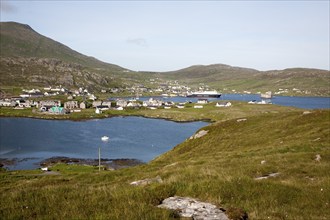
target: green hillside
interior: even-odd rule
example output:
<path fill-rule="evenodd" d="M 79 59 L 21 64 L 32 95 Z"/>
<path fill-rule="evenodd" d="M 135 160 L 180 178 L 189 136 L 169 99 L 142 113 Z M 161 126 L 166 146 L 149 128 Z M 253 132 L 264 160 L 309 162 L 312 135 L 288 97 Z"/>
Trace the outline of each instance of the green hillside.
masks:
<path fill-rule="evenodd" d="M 164 199 L 174 195 L 191 197 L 220 206 L 235 220 L 244 211 L 248 213 L 249 219 L 329 219 L 330 177 L 330 114 L 329 110 L 304 112 L 283 107 L 269 106 L 262 112 L 262 106 L 255 106 L 259 111 L 255 111 L 252 107 L 246 108 L 246 104 L 237 103 L 227 112 L 229 116 L 227 120 L 221 120 L 201 129 L 207 131 L 207 135 L 194 139 L 188 139 L 168 152 L 147 164 L 120 170 L 98 172 L 97 167 L 70 165 L 57 165 L 51 169 L 60 175 L 44 175 L 39 171 L 0 171 L 0 218 L 5 219 L 151 219 L 174 219 L 178 216 L 176 212 L 155 207 Z M 164 181 L 142 186 L 131 186 L 131 181 L 159 177 Z M 236 116 L 245 116 L 237 118 L 229 113 L 234 111 Z M 275 176 L 266 178 L 270 174 Z M 264 177 L 258 181 L 258 177 Z"/>
<path fill-rule="evenodd" d="M 0 25 L 1 30 L 0 41 L 1 57 L 23 57 L 28 58 L 32 57 L 39 58 L 51 58 L 58 59 L 64 62 L 70 63 L 74 63 L 79 64 L 85 67 L 100 68 L 105 68 L 109 70 L 115 70 L 113 71 L 123 70 L 123 68 L 116 65 L 112 64 L 105 63 L 96 59 L 92 57 L 89 57 L 73 50 L 70 48 L 58 42 L 44 36 L 34 31 L 31 27 L 27 25 L 14 22 L 1 22 Z"/>
<path fill-rule="evenodd" d="M 314 95 L 319 96 L 330 96 L 330 89 L 329 85 L 330 81 L 330 71 L 317 69 L 298 68 L 294 68 L 282 70 L 258 71 L 259 70 L 231 66 L 220 64 L 214 64 L 205 66 L 201 65 L 197 66 L 193 66 L 183 69 L 171 72 L 161 73 L 160 76 L 169 79 L 178 80 L 197 87 L 203 83 L 226 93 L 235 91 L 241 93 L 248 91 L 253 93 L 271 91 L 275 92 L 286 89 L 289 91 L 282 95 L 291 95 L 310 96 Z M 301 92 L 295 92 L 299 90 Z"/>

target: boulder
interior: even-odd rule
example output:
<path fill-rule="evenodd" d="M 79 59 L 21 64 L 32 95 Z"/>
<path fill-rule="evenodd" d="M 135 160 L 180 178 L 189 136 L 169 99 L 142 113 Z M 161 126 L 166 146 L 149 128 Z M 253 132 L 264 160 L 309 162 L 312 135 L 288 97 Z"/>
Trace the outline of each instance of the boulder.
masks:
<path fill-rule="evenodd" d="M 176 196 L 174 197 L 170 197 L 164 200 L 163 200 L 162 204 L 158 205 L 159 208 L 164 208 L 174 210 L 182 217 L 189 217 L 196 220 L 229 220 L 229 219 L 225 213 L 214 205 L 210 203 L 201 202 L 196 199 L 191 198 L 187 197 L 180 197 Z"/>
<path fill-rule="evenodd" d="M 191 139 L 195 139 L 200 138 L 207 134 L 209 132 L 206 130 L 200 130 L 199 132 L 189 138 Z"/>

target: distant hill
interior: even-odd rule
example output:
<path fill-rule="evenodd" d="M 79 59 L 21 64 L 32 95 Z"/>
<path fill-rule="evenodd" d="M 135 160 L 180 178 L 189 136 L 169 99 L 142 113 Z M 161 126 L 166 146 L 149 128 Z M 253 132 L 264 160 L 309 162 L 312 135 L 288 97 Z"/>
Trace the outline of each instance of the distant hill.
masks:
<path fill-rule="evenodd" d="M 124 68 L 118 66 L 113 64 L 109 64 L 98 60 L 92 57 L 87 56 L 75 51 L 68 47 L 58 42 L 44 36 L 34 31 L 31 27 L 27 25 L 14 22 L 0 22 L 1 33 L 0 48 L 1 53 L 1 57 L 23 57 L 28 58 L 32 57 L 39 58 L 51 58 L 58 59 L 64 62 L 73 63 L 79 64 L 87 67 L 100 68 L 106 68 L 112 70 L 123 70 Z"/>
<path fill-rule="evenodd" d="M 144 78 L 143 74 L 130 71 L 117 65 L 106 63 L 91 57 L 82 54 L 58 42 L 44 36 L 33 30 L 30 26 L 14 22 L 1 22 L 0 25 L 0 78 L 1 76 L 0 84 L 2 93 L 6 93 L 6 89 L 10 91 L 23 87 L 33 87 L 56 86 L 61 85 L 67 87 L 84 87 L 92 90 L 126 85 L 135 81 L 139 82 Z"/>
<path fill-rule="evenodd" d="M 114 64 L 110 64 L 82 54 L 60 43 L 42 35 L 33 30 L 30 26 L 14 22 L 0 22 L 0 93 L 6 93 L 5 89 L 11 93 L 24 87 L 35 87 L 54 86 L 61 85 L 67 87 L 84 87 L 93 90 L 99 90 L 103 88 L 132 86 L 134 84 L 144 84 L 151 78 L 158 78 L 162 80 L 177 80 L 184 84 L 197 87 L 206 85 L 225 93 L 249 91 L 253 93 L 269 91 L 288 91 L 283 95 L 305 95 L 330 96 L 330 72 L 326 70 L 299 68 L 294 68 L 282 70 L 260 71 L 254 69 L 230 66 L 222 64 L 204 65 L 197 65 L 175 71 L 158 73 L 152 72 L 137 72 L 131 71 Z"/>
<path fill-rule="evenodd" d="M 330 96 L 330 72 L 326 70 L 302 68 L 293 68 L 281 70 L 260 71 L 248 68 L 237 67 L 221 64 L 215 64 L 211 65 L 197 65 L 175 71 L 165 72 L 159 75 L 165 79 L 173 79 L 181 81 L 191 85 L 199 86 L 203 83 L 224 92 L 232 92 L 232 90 L 239 92 L 249 91 L 253 93 L 269 91 L 282 91 L 287 88 L 288 93 L 283 93 L 289 95 L 309 95 Z"/>

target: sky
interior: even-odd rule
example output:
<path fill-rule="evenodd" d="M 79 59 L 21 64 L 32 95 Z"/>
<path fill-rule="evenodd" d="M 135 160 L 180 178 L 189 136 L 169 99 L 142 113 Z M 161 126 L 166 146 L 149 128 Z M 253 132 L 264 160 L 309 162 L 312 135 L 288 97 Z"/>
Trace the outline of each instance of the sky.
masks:
<path fill-rule="evenodd" d="M 225 64 L 262 70 L 269 70 L 299 67 L 325 69 L 330 71 L 330 49 L 329 22 L 330 0 L 316 1 L 317 0 L 293 1 L 286 0 L 278 1 L 178 1 L 171 0 L 165 1 L 85 1 L 39 1 L 1 0 L 1 21 L 13 21 L 27 24 L 40 34 L 62 43 L 79 52 L 106 62 L 118 65 L 136 71 L 169 71 L 181 69 L 193 65 Z"/>

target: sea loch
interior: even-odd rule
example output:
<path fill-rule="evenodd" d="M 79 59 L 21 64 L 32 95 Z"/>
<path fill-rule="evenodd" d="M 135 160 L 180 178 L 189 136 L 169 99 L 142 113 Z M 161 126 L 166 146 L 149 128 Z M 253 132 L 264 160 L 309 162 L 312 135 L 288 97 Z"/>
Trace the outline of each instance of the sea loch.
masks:
<path fill-rule="evenodd" d="M 11 169 L 33 169 L 39 167 L 38 163 L 42 160 L 50 157 L 61 156 L 90 159 L 96 159 L 98 156 L 98 147 L 101 147 L 101 157 L 111 159 L 128 158 L 132 158 L 147 162 L 167 151 L 191 136 L 200 128 L 208 124 L 204 122 L 177 123 L 169 121 L 157 119 L 150 119 L 139 117 L 116 117 L 112 118 L 83 121 L 78 122 L 62 120 L 46 120 L 23 118 L 0 118 L 0 158 L 18 158 L 18 163 L 8 168 Z M 110 137 L 108 142 L 102 142 L 101 137 L 106 136 Z"/>

